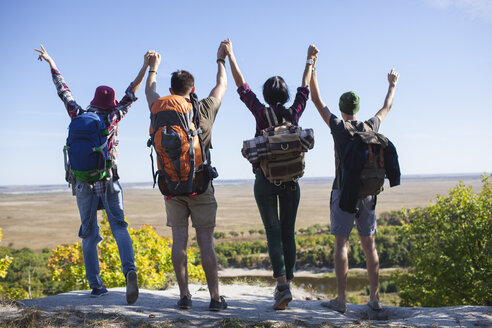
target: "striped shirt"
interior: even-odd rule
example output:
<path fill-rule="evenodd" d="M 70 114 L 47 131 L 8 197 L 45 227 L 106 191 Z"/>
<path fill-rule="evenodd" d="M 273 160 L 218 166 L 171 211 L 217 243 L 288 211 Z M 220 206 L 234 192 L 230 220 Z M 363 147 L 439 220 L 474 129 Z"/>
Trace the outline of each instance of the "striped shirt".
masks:
<path fill-rule="evenodd" d="M 245 83 L 237 89 L 241 99 L 252 113 L 254 115 L 256 122 L 256 132 L 255 136 L 259 136 L 261 131 L 262 130 L 270 126 L 266 114 L 266 106 L 260 102 L 254 92 L 250 89 L 249 84 Z M 291 124 L 297 125 L 300 118 L 306 106 L 306 103 L 309 97 L 309 87 L 298 87 L 296 95 L 293 105 L 289 108 L 292 114 Z M 273 109 L 277 117 L 281 117 L 279 108 L 275 107 Z"/>
<path fill-rule="evenodd" d="M 124 96 L 115 108 L 110 110 L 103 110 L 90 106 L 84 110 L 74 99 L 72 93 L 58 70 L 53 69 L 51 70 L 53 81 L 56 87 L 58 95 L 62 100 L 71 119 L 88 111 L 95 112 L 105 119 L 104 120 L 109 132 L 108 139 L 108 149 L 114 164 L 116 164 L 117 153 L 116 152 L 116 147 L 117 143 L 116 138 L 118 123 L 127 113 L 133 102 L 137 100 L 134 93 L 132 82 L 126 90 Z"/>

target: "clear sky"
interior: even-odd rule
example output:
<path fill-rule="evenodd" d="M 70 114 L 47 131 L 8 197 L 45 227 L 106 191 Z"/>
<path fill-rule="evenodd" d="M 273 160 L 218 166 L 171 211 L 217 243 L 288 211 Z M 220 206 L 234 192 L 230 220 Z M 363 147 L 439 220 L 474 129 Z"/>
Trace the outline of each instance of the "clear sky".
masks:
<path fill-rule="evenodd" d="M 451 0 L 269 1 L 26 1 L 21 0 L 0 2 L 0 89 L 2 93 L 0 112 L 0 185 L 27 184 L 64 184 L 62 148 L 65 142 L 69 118 L 55 91 L 47 64 L 39 62 L 33 49 L 42 43 L 54 59 L 78 103 L 84 107 L 88 105 L 97 86 L 103 84 L 113 86 L 119 99 L 140 68 L 145 52 L 152 48 L 163 55 L 157 81 L 161 95 L 168 95 L 170 73 L 180 68 L 194 73 L 198 97 L 206 97 L 214 85 L 217 67 L 216 52 L 221 40 L 231 37 L 239 65 L 248 83 L 260 97 L 262 83 L 271 75 L 281 75 L 288 82 L 292 98 L 300 83 L 308 45 L 314 43 L 320 50 L 317 66 L 322 97 L 332 111 L 338 115 L 338 98 L 344 91 L 354 90 L 362 98 L 358 119 L 368 119 L 381 107 L 388 87 L 386 75 L 393 66 L 400 74 L 393 107 L 380 130 L 396 145 L 403 174 L 492 172 L 491 112 L 492 108 L 492 0 Z M 241 155 L 242 140 L 254 137 L 255 121 L 239 98 L 227 63 L 229 85 L 214 126 L 212 159 L 222 179 L 253 178 L 249 163 Z M 119 172 L 123 182 L 151 182 L 149 151 L 147 147 L 149 116 L 143 85 L 137 95 L 139 99 L 120 123 L 119 136 Z M 310 101 L 300 121 L 301 127 L 315 129 L 315 147 L 307 154 L 305 177 L 334 176 L 333 142 L 328 128 Z"/>

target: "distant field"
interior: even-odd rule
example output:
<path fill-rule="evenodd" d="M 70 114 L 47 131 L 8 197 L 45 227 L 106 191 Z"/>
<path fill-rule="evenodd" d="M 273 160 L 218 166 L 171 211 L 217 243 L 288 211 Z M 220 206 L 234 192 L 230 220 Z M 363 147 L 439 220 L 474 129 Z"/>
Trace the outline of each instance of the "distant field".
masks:
<path fill-rule="evenodd" d="M 3 240 L 0 245 L 18 248 L 27 247 L 37 250 L 47 247 L 51 248 L 64 243 L 70 243 L 81 240 L 77 236 L 80 220 L 75 200 L 68 188 L 67 192 L 24 194 L 0 194 L 0 226 L 3 231 Z M 227 231 L 247 232 L 251 229 L 263 228 L 253 196 L 253 181 L 236 183 L 217 183 L 215 187 L 217 200 L 219 205 L 216 231 Z M 386 189 L 378 198 L 377 213 L 404 208 L 422 207 L 435 200 L 437 194 L 445 194 L 458 183 L 459 178 L 424 178 L 420 179 L 404 179 L 401 186 Z M 138 227 L 145 223 L 154 226 L 160 235 L 170 238 L 170 228 L 166 226 L 164 200 L 157 189 L 138 189 L 124 188 L 124 203 L 127 219 L 131 227 Z M 329 204 L 331 181 L 327 179 L 316 180 L 311 178 L 301 180 L 301 202 L 299 208 L 296 227 L 301 228 L 316 224 L 329 224 Z M 463 182 L 478 191 L 481 185 L 480 177 L 462 177 Z"/>

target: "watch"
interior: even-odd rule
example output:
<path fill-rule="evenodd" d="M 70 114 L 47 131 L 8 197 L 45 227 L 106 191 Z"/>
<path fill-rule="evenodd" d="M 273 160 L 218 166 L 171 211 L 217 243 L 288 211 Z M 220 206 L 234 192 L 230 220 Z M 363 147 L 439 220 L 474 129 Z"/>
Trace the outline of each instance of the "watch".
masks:
<path fill-rule="evenodd" d="M 306 64 L 309 65 L 313 65 L 314 63 L 313 59 L 308 59 L 307 61 L 306 59 Z"/>

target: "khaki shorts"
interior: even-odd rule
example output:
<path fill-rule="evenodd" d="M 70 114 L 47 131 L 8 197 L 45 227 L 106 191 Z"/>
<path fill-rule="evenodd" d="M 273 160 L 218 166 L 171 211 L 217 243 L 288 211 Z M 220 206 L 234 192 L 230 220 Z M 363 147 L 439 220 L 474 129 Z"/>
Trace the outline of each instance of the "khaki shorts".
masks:
<path fill-rule="evenodd" d="M 188 217 L 191 216 L 192 226 L 195 228 L 200 228 L 215 227 L 216 221 L 217 203 L 214 194 L 214 188 L 211 183 L 207 190 L 202 194 L 191 196 L 175 196 L 168 200 L 165 200 L 167 219 L 167 226 L 173 227 L 188 226 Z"/>

